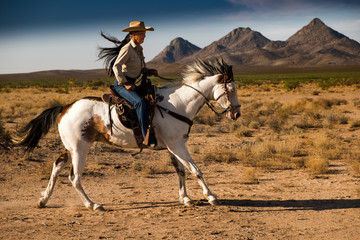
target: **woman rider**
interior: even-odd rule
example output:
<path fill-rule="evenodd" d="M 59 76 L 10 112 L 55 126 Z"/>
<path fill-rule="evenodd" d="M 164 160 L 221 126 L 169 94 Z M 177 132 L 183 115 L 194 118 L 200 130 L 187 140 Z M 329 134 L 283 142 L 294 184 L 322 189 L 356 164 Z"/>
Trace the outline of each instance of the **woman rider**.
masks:
<path fill-rule="evenodd" d="M 113 71 L 110 75 L 114 74 L 116 78 L 114 85 L 114 90 L 121 96 L 130 102 L 135 108 L 144 139 L 145 139 L 147 131 L 149 125 L 148 121 L 149 117 L 145 101 L 136 91 L 135 81 L 142 73 L 146 71 L 148 75 L 157 75 L 157 71 L 153 69 L 146 69 L 145 62 L 141 45 L 144 41 L 146 35 L 146 31 L 154 31 L 153 27 L 145 27 L 144 22 L 140 21 L 130 22 L 129 27 L 122 30 L 124 32 L 129 32 L 125 39 L 121 42 L 115 40 L 114 38 L 108 37 L 102 34 L 105 38 L 117 44 L 122 43 L 116 48 L 102 48 L 99 57 L 104 58 L 108 66 L 109 71 L 111 66 Z M 156 140 L 153 135 L 146 144 L 147 145 L 153 147 L 156 145 Z M 116 60 L 113 56 L 116 49 L 118 54 Z"/>

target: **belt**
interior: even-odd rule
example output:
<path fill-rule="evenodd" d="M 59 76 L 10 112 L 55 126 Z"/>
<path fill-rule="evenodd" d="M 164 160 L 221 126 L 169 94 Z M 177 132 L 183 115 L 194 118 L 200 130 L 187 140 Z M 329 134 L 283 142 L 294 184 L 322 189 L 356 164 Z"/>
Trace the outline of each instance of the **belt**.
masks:
<path fill-rule="evenodd" d="M 125 76 L 128 82 L 132 83 L 133 85 L 136 81 L 136 78 L 132 78 L 127 76 Z"/>

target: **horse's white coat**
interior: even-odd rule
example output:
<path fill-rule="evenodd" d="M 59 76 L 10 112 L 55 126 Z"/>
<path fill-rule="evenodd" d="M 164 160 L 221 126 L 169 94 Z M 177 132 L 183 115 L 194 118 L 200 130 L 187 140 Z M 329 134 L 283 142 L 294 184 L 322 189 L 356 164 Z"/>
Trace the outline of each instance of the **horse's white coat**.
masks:
<path fill-rule="evenodd" d="M 60 135 L 65 147 L 69 152 L 69 154 L 55 162 L 50 180 L 47 188 L 43 193 L 38 206 L 44 207 L 51 195 L 58 175 L 65 165 L 71 161 L 73 168 L 69 178 L 86 207 L 93 209 L 102 209 L 102 206 L 91 201 L 83 189 L 81 183 L 81 175 L 84 169 L 86 156 L 91 146 L 94 141 L 101 141 L 113 144 L 123 148 L 137 148 L 136 141 L 132 131 L 122 126 L 118 119 L 114 107 L 111 111 L 113 122 L 112 135 L 110 128 L 109 110 L 107 104 L 93 99 L 81 99 L 73 104 L 61 114 L 58 126 Z M 195 176 L 203 190 L 203 194 L 211 204 L 217 204 L 217 199 L 210 191 L 203 178 L 202 173 L 193 160 L 185 144 L 189 128 L 188 124 L 172 117 L 164 112 L 161 115 L 157 107 L 153 121 L 153 123 L 157 139 L 160 146 L 168 149 L 172 161 L 176 168 L 179 178 L 179 188 L 180 202 L 190 206 L 192 202 L 187 194 L 185 184 L 185 168 Z M 192 120 L 205 103 L 204 99 L 197 91 L 183 85 L 179 87 L 167 88 L 161 88 L 157 90 L 157 94 L 164 96 L 164 99 L 157 104 Z M 203 79 L 192 81 L 188 81 L 188 84 L 199 90 L 210 100 L 218 99 L 217 102 L 224 108 L 228 108 L 230 103 L 233 106 L 239 106 L 235 83 L 233 81 L 226 84 L 227 94 L 224 94 L 225 89 L 225 85 L 217 83 L 220 75 L 216 75 Z M 235 119 L 240 116 L 240 106 L 227 113 L 227 117 Z"/>

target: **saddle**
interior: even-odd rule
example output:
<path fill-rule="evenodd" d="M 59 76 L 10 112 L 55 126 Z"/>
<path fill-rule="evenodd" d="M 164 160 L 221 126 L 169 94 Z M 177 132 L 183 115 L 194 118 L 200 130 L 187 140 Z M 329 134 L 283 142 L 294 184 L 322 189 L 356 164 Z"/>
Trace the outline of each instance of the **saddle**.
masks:
<path fill-rule="evenodd" d="M 109 116 L 111 126 L 113 122 L 110 113 L 111 107 L 114 106 L 119 120 L 122 124 L 125 127 L 133 130 L 139 148 L 144 148 L 148 147 L 146 143 L 144 146 L 144 142 L 148 142 L 149 138 L 155 136 L 153 127 L 152 126 L 152 120 L 154 116 L 156 104 L 155 97 L 155 92 L 154 85 L 152 85 L 150 79 L 144 79 L 136 91 L 141 95 L 144 96 L 145 102 L 146 102 L 149 115 L 149 120 L 150 126 L 146 135 L 146 139 L 143 138 L 142 132 L 139 124 L 138 119 L 136 112 L 136 108 L 128 101 L 124 98 L 119 95 L 115 90 L 113 84 L 109 88 L 111 93 L 104 93 L 102 96 L 102 100 L 109 105 Z M 111 135 L 112 133 L 112 126 L 111 127 Z"/>

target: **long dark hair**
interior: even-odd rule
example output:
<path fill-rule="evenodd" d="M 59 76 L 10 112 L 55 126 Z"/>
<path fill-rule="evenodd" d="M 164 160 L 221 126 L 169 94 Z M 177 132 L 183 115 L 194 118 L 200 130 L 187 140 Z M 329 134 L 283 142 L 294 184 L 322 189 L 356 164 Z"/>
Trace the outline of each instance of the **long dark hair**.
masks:
<path fill-rule="evenodd" d="M 122 41 L 120 41 L 115 37 L 109 35 L 105 35 L 102 31 L 101 36 L 115 44 L 115 47 L 109 48 L 98 47 L 99 51 L 100 51 L 98 55 L 99 60 L 104 58 L 104 62 L 105 68 L 107 72 L 110 77 L 114 76 L 114 74 L 112 70 L 114 64 L 121 48 L 129 42 L 130 42 L 131 38 L 130 32 Z"/>

